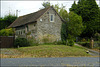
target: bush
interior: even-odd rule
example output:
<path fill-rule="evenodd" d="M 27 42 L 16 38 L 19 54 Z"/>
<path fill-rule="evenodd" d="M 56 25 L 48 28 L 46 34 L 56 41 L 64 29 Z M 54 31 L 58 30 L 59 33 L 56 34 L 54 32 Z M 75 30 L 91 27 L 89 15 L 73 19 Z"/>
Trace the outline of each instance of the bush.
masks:
<path fill-rule="evenodd" d="M 82 42 L 86 42 L 86 39 L 84 38 L 80 41 Z"/>
<path fill-rule="evenodd" d="M 94 37 L 96 41 L 100 41 L 100 33 L 96 33 Z"/>
<path fill-rule="evenodd" d="M 8 29 L 4 29 L 0 30 L 0 36 L 11 36 L 15 33 L 14 32 L 12 28 Z"/>
<path fill-rule="evenodd" d="M 74 46 L 74 41 L 72 40 L 67 40 L 67 45 L 70 46 Z"/>
<path fill-rule="evenodd" d="M 55 35 L 46 34 L 38 36 L 38 42 L 41 43 L 52 43 L 57 40 L 56 39 L 57 37 Z"/>
<path fill-rule="evenodd" d="M 86 47 L 90 48 L 90 43 L 88 42 L 76 42 L 79 44 L 85 47 Z"/>
<path fill-rule="evenodd" d="M 15 42 L 14 43 L 14 47 L 19 47 L 17 46 L 22 47 L 30 46 L 30 44 L 27 40 L 26 38 L 16 38 Z"/>
<path fill-rule="evenodd" d="M 45 43 L 49 43 L 49 36 L 43 36 L 42 42 Z"/>
<path fill-rule="evenodd" d="M 63 45 L 66 45 L 66 41 L 64 39 L 62 42 Z"/>
<path fill-rule="evenodd" d="M 64 43 L 61 41 L 56 41 L 52 44 L 58 45 L 62 45 Z"/>
<path fill-rule="evenodd" d="M 38 46 L 40 44 L 35 40 L 37 39 L 31 38 L 29 39 L 28 40 L 29 44 L 30 42 L 30 46 Z"/>

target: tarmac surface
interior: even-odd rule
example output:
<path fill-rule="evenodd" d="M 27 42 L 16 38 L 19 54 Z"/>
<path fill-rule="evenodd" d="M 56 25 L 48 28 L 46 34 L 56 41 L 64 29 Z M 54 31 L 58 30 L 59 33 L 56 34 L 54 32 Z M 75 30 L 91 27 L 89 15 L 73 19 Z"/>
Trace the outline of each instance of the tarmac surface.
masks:
<path fill-rule="evenodd" d="M 88 67 L 86 66 L 93 67 L 99 67 L 100 65 L 100 57 L 65 57 L 61 58 L 2 58 L 1 61 L 1 65 L 0 63 L 1 67 L 5 66 L 5 67 L 9 66 L 9 67 L 13 66 L 12 67 L 16 66 L 20 67 L 25 66 L 25 67 L 32 66 L 38 66 L 42 67 L 51 66 L 53 67 L 58 66 L 62 67 L 73 66 L 81 66 Z"/>

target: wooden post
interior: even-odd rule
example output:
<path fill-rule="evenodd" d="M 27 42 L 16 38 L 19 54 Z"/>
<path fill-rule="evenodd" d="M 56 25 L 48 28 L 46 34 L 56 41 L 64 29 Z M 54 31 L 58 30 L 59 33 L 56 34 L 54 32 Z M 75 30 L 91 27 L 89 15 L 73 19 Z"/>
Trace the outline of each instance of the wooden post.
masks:
<path fill-rule="evenodd" d="M 93 38 L 92 40 L 91 38 L 90 44 L 90 48 L 93 48 L 94 42 Z"/>

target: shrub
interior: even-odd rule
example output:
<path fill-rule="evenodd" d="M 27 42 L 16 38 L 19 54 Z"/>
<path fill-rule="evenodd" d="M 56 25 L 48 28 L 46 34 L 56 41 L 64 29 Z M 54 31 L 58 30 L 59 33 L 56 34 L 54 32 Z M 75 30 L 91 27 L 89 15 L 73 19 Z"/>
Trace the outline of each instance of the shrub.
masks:
<path fill-rule="evenodd" d="M 54 43 L 52 42 L 56 41 L 57 37 L 55 35 L 45 34 L 43 35 L 38 36 L 38 42 L 41 43 Z"/>
<path fill-rule="evenodd" d="M 62 45 L 64 43 L 61 41 L 56 41 L 52 44 L 58 45 Z"/>
<path fill-rule="evenodd" d="M 98 33 L 96 33 L 94 37 L 96 41 L 100 41 L 100 34 Z"/>
<path fill-rule="evenodd" d="M 42 42 L 45 43 L 49 43 L 50 39 L 49 41 L 49 36 L 43 36 Z"/>
<path fill-rule="evenodd" d="M 14 43 L 14 47 L 19 47 L 17 46 L 22 47 L 30 46 L 30 45 L 26 38 L 16 38 L 15 42 Z"/>
<path fill-rule="evenodd" d="M 79 44 L 85 47 L 86 47 L 90 48 L 90 43 L 88 42 L 76 42 Z"/>
<path fill-rule="evenodd" d="M 66 41 L 64 39 L 62 42 L 63 45 L 66 45 Z"/>
<path fill-rule="evenodd" d="M 86 42 L 86 39 L 84 38 L 80 41 L 85 42 Z"/>
<path fill-rule="evenodd" d="M 38 46 L 39 44 L 36 40 L 35 38 L 30 38 L 31 39 L 28 39 L 29 44 L 31 45 L 29 46 Z"/>
<path fill-rule="evenodd" d="M 74 41 L 72 40 L 67 40 L 67 45 L 70 46 L 74 46 Z"/>
<path fill-rule="evenodd" d="M 11 36 L 15 33 L 14 32 L 12 28 L 8 29 L 4 29 L 0 30 L 0 36 Z"/>

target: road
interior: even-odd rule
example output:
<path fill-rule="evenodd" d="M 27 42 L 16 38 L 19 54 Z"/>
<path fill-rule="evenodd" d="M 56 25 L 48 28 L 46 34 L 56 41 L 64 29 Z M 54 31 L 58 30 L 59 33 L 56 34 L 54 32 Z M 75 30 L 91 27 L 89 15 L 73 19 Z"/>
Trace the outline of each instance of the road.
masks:
<path fill-rule="evenodd" d="M 18 66 L 18 67 L 22 66 L 20 67 L 25 66 L 25 67 L 28 66 L 38 66 L 42 67 L 49 66 L 58 66 L 62 67 L 71 66 L 86 66 L 99 67 L 100 66 L 99 61 L 99 59 L 100 57 L 64 57 L 62 58 L 2 58 L 1 61 L 1 67 L 6 66 L 10 66 L 8 67 L 13 66 Z"/>

